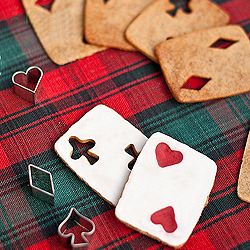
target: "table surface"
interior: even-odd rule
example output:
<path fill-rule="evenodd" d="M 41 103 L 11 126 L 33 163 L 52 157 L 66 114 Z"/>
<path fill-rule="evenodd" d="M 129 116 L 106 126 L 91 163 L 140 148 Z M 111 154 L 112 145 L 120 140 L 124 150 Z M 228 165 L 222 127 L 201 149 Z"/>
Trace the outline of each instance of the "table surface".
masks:
<path fill-rule="evenodd" d="M 25 15 L 21 2 L 17 0 L 0 0 L 0 42 L 1 64 L 0 93 L 0 249 L 69 249 L 62 245 L 57 234 L 57 227 L 67 215 L 71 207 L 75 207 L 79 212 L 93 220 L 96 225 L 96 231 L 93 239 L 89 245 L 89 249 L 171 249 L 127 227 L 118 221 L 114 214 L 114 207 L 107 203 L 73 173 L 54 152 L 54 144 L 65 132 L 89 110 L 99 104 L 104 104 L 116 111 L 140 130 L 148 137 L 158 131 L 168 135 L 186 144 L 214 160 L 219 168 L 208 204 L 205 208 L 191 236 L 182 249 L 250 249 L 250 204 L 242 201 L 237 197 L 237 181 L 250 123 L 250 92 L 228 98 L 192 104 L 180 104 L 172 97 L 159 66 L 138 52 L 128 52 L 114 49 L 110 49 L 62 66 L 55 65 L 47 56 Z M 18 97 L 14 92 L 11 78 L 13 73 L 19 70 L 25 71 L 28 67 L 35 65 L 41 67 L 44 73 L 36 106 L 31 104 Z M 34 164 L 52 173 L 56 193 L 54 206 L 33 197 L 28 180 L 28 164 Z M 250 31 L 250 0 L 215 0 L 222 8 L 230 14 L 230 23 L 239 24 L 249 35 Z"/>

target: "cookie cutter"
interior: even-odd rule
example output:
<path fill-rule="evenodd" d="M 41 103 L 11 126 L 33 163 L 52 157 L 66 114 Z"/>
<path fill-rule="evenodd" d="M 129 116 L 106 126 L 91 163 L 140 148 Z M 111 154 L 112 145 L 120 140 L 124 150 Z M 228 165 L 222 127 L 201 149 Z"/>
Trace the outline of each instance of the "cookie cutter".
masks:
<path fill-rule="evenodd" d="M 29 178 L 29 182 L 31 187 L 33 196 L 43 201 L 45 201 L 53 205 L 54 205 L 54 200 L 55 194 L 53 182 L 51 173 L 50 172 L 36 166 L 32 164 L 29 164 L 28 167 Z"/>
<path fill-rule="evenodd" d="M 86 250 L 92 237 L 95 230 L 95 224 L 89 219 L 81 214 L 73 207 L 72 209 L 71 207 L 69 214 L 59 226 L 58 229 L 58 234 L 60 237 L 62 243 L 65 244 L 70 244 L 72 250 Z"/>
<path fill-rule="evenodd" d="M 35 95 L 43 75 L 43 72 L 39 67 L 35 66 L 31 66 L 25 71 L 27 72 L 19 71 L 15 72 L 12 77 L 12 81 L 14 85 L 14 92 L 22 98 L 31 103 L 35 104 Z"/>

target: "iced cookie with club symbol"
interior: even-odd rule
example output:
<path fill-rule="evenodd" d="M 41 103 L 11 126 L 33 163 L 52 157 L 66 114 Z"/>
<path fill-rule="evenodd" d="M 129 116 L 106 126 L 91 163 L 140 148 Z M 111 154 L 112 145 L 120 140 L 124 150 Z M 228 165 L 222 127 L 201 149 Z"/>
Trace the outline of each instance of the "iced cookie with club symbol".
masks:
<path fill-rule="evenodd" d="M 90 186 L 94 190 L 107 201 L 113 205 L 116 205 L 131 171 L 131 167 L 139 153 L 142 149 L 147 140 L 146 136 L 121 116 L 113 110 L 103 105 L 98 105 L 83 116 L 80 120 L 70 127 L 68 131 L 56 142 L 54 147 L 56 152 L 71 170 L 77 174 L 77 176 Z M 76 154 L 80 152 L 81 154 Z"/>
<path fill-rule="evenodd" d="M 129 226 L 163 243 L 176 248 L 180 247 L 187 241 L 200 217 L 214 183 L 217 167 L 214 161 L 184 144 L 170 137 L 158 132 L 152 135 L 148 140 L 139 156 L 129 177 L 115 211 L 117 218 Z"/>

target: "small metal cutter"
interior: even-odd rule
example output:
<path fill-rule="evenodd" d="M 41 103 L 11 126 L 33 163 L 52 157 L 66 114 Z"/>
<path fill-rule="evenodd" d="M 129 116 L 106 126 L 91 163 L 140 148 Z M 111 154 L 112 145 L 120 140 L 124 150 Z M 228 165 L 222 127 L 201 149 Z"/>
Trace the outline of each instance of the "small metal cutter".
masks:
<path fill-rule="evenodd" d="M 60 237 L 63 244 L 70 244 L 72 250 L 86 250 L 88 247 L 90 239 L 92 236 L 95 230 L 95 225 L 91 220 L 84 216 L 79 213 L 75 208 L 71 208 L 69 213 L 68 215 L 63 222 L 59 225 L 58 230 L 58 234 Z"/>
<path fill-rule="evenodd" d="M 12 81 L 14 84 L 14 89 L 15 93 L 24 99 L 31 103 L 35 104 L 36 100 L 35 99 L 35 94 L 38 88 L 38 87 L 43 75 L 43 71 L 38 67 L 37 66 L 33 66 L 28 68 L 26 72 L 18 71 L 12 75 Z"/>
<path fill-rule="evenodd" d="M 29 181 L 32 191 L 33 196 L 39 199 L 47 202 L 53 205 L 54 205 L 54 197 L 55 195 L 53 182 L 51 173 L 43 169 L 31 164 L 30 163 L 28 167 L 29 177 Z"/>

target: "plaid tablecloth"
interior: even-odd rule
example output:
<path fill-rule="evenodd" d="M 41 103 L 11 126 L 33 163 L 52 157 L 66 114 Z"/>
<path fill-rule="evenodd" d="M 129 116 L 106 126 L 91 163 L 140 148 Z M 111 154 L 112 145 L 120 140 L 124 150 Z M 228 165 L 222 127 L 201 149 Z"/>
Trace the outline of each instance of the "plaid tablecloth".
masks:
<path fill-rule="evenodd" d="M 67 131 L 69 127 L 77 121 L 88 111 L 95 106 L 102 103 L 112 108 L 144 133 L 148 137 L 158 131 L 162 132 L 190 146 L 214 160 L 219 168 L 208 204 L 203 213 L 191 236 L 182 249 L 188 250 L 195 249 L 250 249 L 250 205 L 237 198 L 237 180 L 250 123 L 250 93 L 223 99 L 193 104 L 181 104 L 174 100 L 164 80 L 160 67 L 138 52 L 127 52 L 113 49 L 109 49 L 84 59 L 62 66 L 57 66 L 48 58 L 25 15 L 24 10 L 19 0 L 0 0 L 0 53 L 1 57 L 0 100 L 0 249 L 27 249 L 31 250 L 50 249 L 69 249 L 62 245 L 57 234 L 57 227 L 67 215 L 71 207 L 75 207 L 79 212 L 93 220 L 96 225 L 96 233 L 88 249 L 171 249 L 127 227 L 118 221 L 114 214 L 114 208 L 103 200 L 71 171 L 56 154 L 53 148 L 55 141 Z M 41 67 L 44 73 L 37 105 L 32 105 L 19 97 L 13 92 L 12 74 L 18 70 L 24 70 L 33 65 Z M 56 195 L 54 207 L 33 197 L 28 182 L 28 164 L 33 164 L 52 172 Z M 213 0 L 231 15 L 230 23 L 241 25 L 246 32 L 250 34 L 250 0 Z"/>

